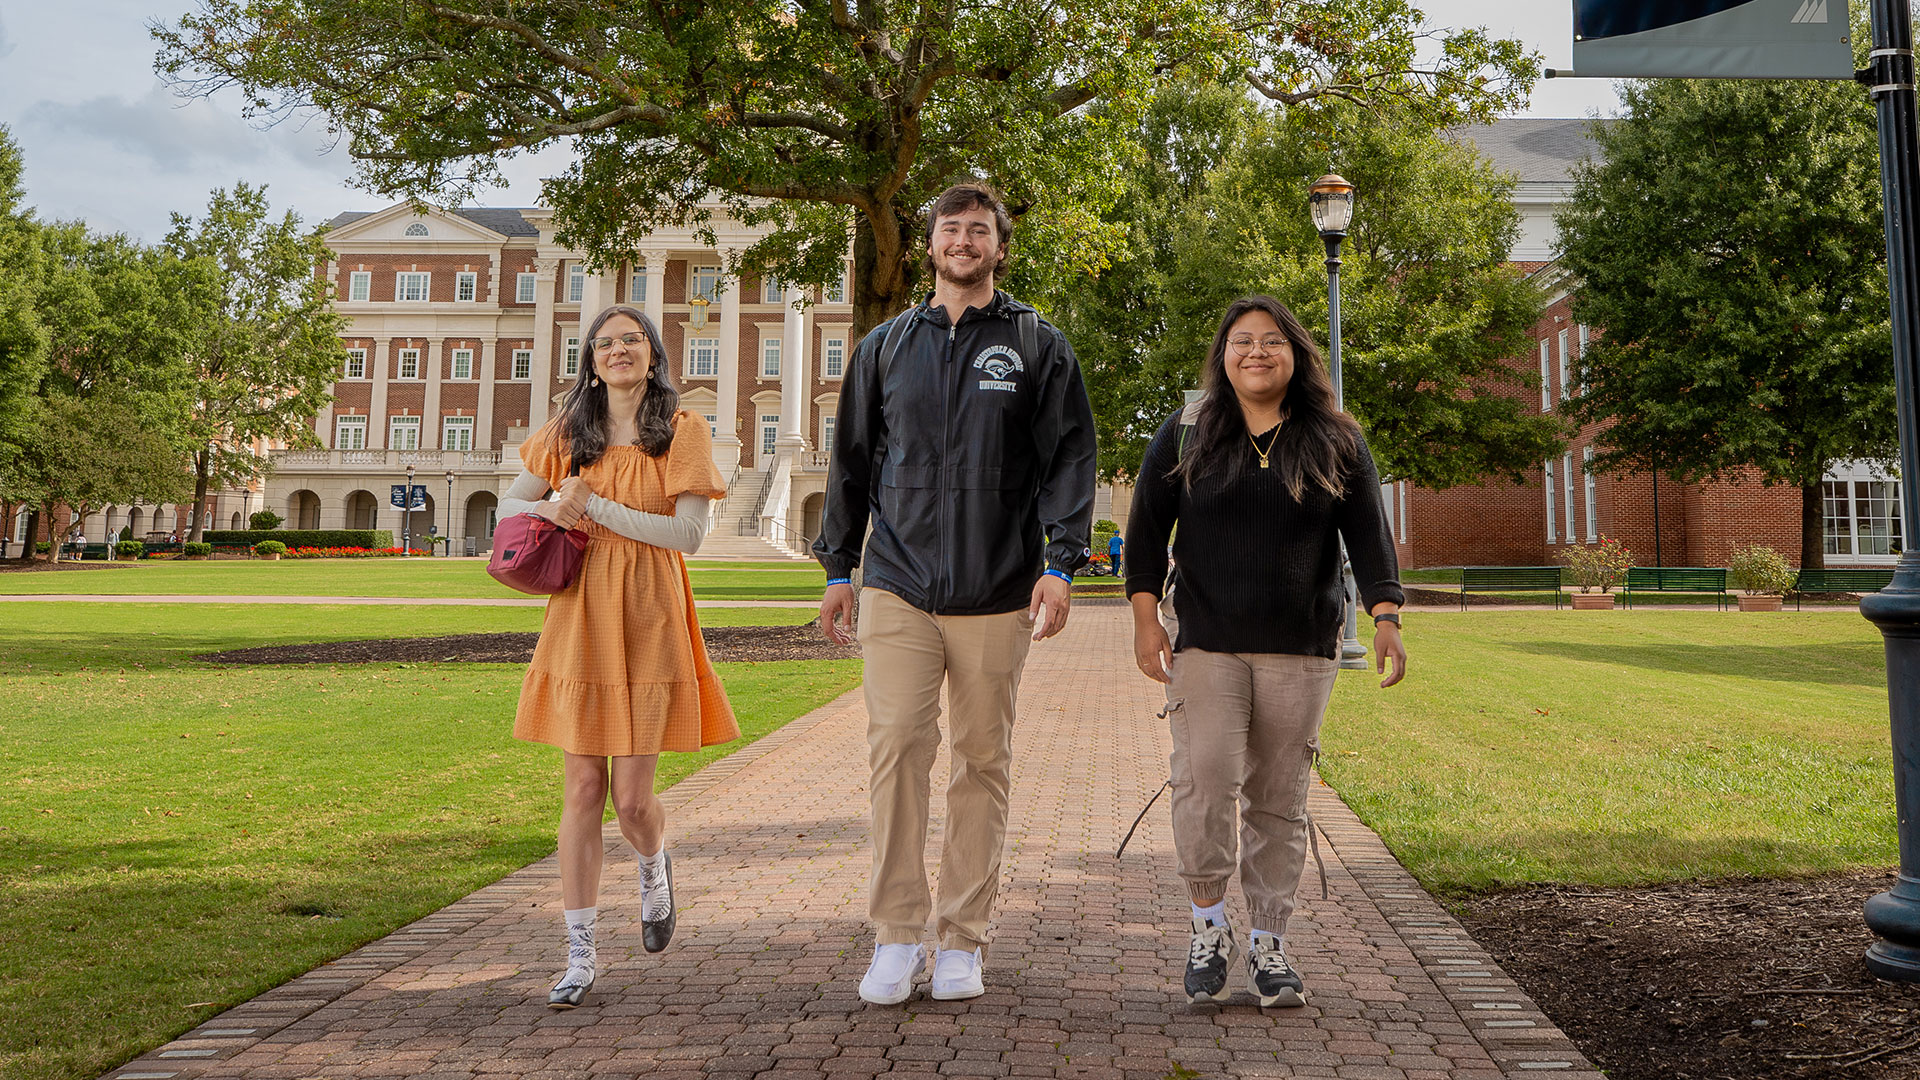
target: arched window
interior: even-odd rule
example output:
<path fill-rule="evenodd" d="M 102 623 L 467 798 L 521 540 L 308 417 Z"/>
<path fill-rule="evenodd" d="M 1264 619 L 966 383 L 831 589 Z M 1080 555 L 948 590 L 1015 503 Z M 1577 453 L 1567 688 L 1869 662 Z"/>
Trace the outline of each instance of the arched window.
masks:
<path fill-rule="evenodd" d="M 404 234 L 407 237 L 426 237 L 430 235 L 429 231 L 426 225 L 419 222 L 413 222 L 405 229 Z"/>

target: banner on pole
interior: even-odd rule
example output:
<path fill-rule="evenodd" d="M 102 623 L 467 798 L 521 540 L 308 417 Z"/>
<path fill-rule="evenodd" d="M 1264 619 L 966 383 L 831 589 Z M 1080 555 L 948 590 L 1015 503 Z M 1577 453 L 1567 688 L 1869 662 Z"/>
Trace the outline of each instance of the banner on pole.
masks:
<path fill-rule="evenodd" d="M 1854 66 L 1847 0 L 1574 0 L 1573 71 L 1556 73 L 1581 77 L 1627 77 L 1786 79 L 1852 79 Z"/>

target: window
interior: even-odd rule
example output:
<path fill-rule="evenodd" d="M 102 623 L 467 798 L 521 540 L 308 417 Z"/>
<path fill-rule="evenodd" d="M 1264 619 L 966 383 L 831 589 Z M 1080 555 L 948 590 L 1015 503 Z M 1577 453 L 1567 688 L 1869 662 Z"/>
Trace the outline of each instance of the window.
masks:
<path fill-rule="evenodd" d="M 517 349 L 512 352 L 511 367 L 511 378 L 515 380 L 527 380 L 531 378 L 532 351 L 527 349 Z"/>
<path fill-rule="evenodd" d="M 584 264 L 576 262 L 569 265 L 568 272 L 566 300 L 571 303 L 580 303 L 584 297 L 585 269 Z"/>
<path fill-rule="evenodd" d="M 462 416 L 444 417 L 442 450 L 468 451 L 472 449 L 475 418 Z"/>
<path fill-rule="evenodd" d="M 348 300 L 356 302 L 365 302 L 370 300 L 372 273 L 364 271 L 356 271 L 349 274 L 349 283 Z"/>
<path fill-rule="evenodd" d="M 347 356 L 344 372 L 344 377 L 350 379 L 362 379 L 366 377 L 366 366 L 367 350 L 363 348 L 351 348 L 346 350 Z"/>
<path fill-rule="evenodd" d="M 1401 481 L 1396 484 L 1398 491 L 1398 513 L 1396 518 L 1399 528 L 1399 535 L 1400 543 L 1405 544 L 1407 540 L 1407 498 L 1408 482 Z"/>
<path fill-rule="evenodd" d="M 1546 533 L 1546 543 L 1557 543 L 1554 473 L 1554 463 L 1549 459 L 1544 464 L 1545 517 Z M 1543 353 L 1546 346 L 1543 342 Z"/>
<path fill-rule="evenodd" d="M 1550 412 L 1552 408 L 1552 402 L 1550 360 L 1550 346 L 1548 340 L 1542 339 L 1540 345 L 1541 412 Z"/>
<path fill-rule="evenodd" d="M 403 302 L 423 302 L 429 299 L 431 273 L 423 272 L 401 272 L 396 274 L 395 300 Z"/>
<path fill-rule="evenodd" d="M 824 300 L 828 303 L 840 304 L 846 302 L 846 290 L 843 273 L 842 278 L 828 284 L 824 291 Z"/>
<path fill-rule="evenodd" d="M 690 268 L 689 297 L 697 296 L 706 298 L 710 305 L 709 317 L 717 316 L 720 297 L 719 286 L 721 268 L 717 266 L 695 266 Z"/>
<path fill-rule="evenodd" d="M 1589 342 L 1589 328 L 1584 324 L 1578 325 L 1577 348 L 1576 358 L 1581 362 L 1576 365 L 1579 392 L 1584 394 L 1586 390 L 1584 364 L 1584 355 L 1587 350 Z"/>
<path fill-rule="evenodd" d="M 1597 542 L 1599 538 L 1597 526 L 1597 512 L 1596 479 L 1593 473 L 1593 449 L 1588 447 L 1583 450 L 1583 466 L 1585 510 L 1587 527 L 1586 538 L 1588 542 Z"/>
<path fill-rule="evenodd" d="M 763 289 L 763 303 L 770 304 L 780 304 L 785 302 L 785 288 L 781 283 L 771 278 L 765 278 L 762 283 Z"/>
<path fill-rule="evenodd" d="M 1562 480 L 1562 487 L 1564 502 L 1564 518 L 1566 542 L 1574 543 L 1576 536 L 1575 497 L 1574 484 L 1573 459 L 1570 452 L 1563 457 Z"/>
<path fill-rule="evenodd" d="M 760 374 L 762 378 L 778 378 L 781 374 L 782 339 L 776 337 L 762 338 L 761 347 L 761 359 Z"/>
<path fill-rule="evenodd" d="M 335 450 L 360 450 L 366 448 L 367 417 L 363 415 L 344 415 L 336 417 Z"/>
<path fill-rule="evenodd" d="M 693 338 L 688 341 L 687 376 L 691 378 L 713 378 L 718 376 L 720 345 L 719 338 Z"/>
<path fill-rule="evenodd" d="M 1874 556 L 1890 557 L 1903 548 L 1899 501 L 1899 485 L 1895 481 L 1850 479 L 1824 482 L 1822 486 L 1825 506 L 1824 551 L 1831 555 Z"/>
<path fill-rule="evenodd" d="M 516 302 L 522 304 L 533 304 L 537 302 L 537 275 L 533 273 L 517 273 L 516 278 Z"/>
<path fill-rule="evenodd" d="M 630 275 L 628 291 L 628 303 L 635 305 L 644 305 L 647 298 L 647 272 L 643 269 L 637 269 Z"/>
<path fill-rule="evenodd" d="M 419 450 L 421 422 L 420 416 L 396 416 L 390 418 L 389 448 L 397 450 Z"/>
<path fill-rule="evenodd" d="M 767 414 L 759 414 L 760 438 L 760 453 L 763 458 L 773 456 L 776 451 L 780 428 L 780 417 L 779 413 Z"/>
<path fill-rule="evenodd" d="M 829 411 L 822 417 L 822 439 L 819 449 L 830 452 L 833 448 L 837 424 L 837 416 Z"/>
<path fill-rule="evenodd" d="M 399 351 L 398 371 L 395 377 L 401 379 L 418 379 L 420 375 L 420 349 L 403 349 Z"/>
<path fill-rule="evenodd" d="M 715 414 L 710 413 L 702 414 L 709 424 L 711 437 L 717 437 L 717 418 Z"/>
<path fill-rule="evenodd" d="M 428 237 L 430 233 L 426 225 L 419 222 L 415 222 L 408 225 L 404 232 L 405 237 Z"/>
<path fill-rule="evenodd" d="M 1557 336 L 1558 358 L 1558 366 L 1560 386 L 1559 397 L 1563 400 L 1567 399 L 1570 395 L 1569 361 L 1568 348 L 1568 331 L 1562 329 Z"/>
<path fill-rule="evenodd" d="M 459 302 L 471 302 L 477 300 L 477 272 L 458 272 L 456 277 L 455 300 Z"/>
<path fill-rule="evenodd" d="M 455 349 L 452 353 L 451 378 L 458 380 L 466 380 L 473 378 L 473 349 Z"/>
<path fill-rule="evenodd" d="M 846 340 L 842 337 L 828 337 L 823 340 L 823 362 L 822 373 L 825 378 L 843 378 L 846 355 Z"/>
<path fill-rule="evenodd" d="M 580 359 L 581 349 L 579 336 L 565 338 L 563 348 L 563 376 L 574 377 L 578 375 L 580 368 Z"/>

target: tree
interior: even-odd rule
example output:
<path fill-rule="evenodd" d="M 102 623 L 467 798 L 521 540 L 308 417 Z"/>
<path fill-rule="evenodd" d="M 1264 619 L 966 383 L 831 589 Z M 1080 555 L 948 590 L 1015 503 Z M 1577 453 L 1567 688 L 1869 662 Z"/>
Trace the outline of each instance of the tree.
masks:
<path fill-rule="evenodd" d="M 1556 418 L 1527 415 L 1521 388 L 1538 385 L 1508 360 L 1523 353 L 1542 303 L 1537 289 L 1506 261 L 1518 226 L 1510 186 L 1469 148 L 1421 126 L 1421 117 L 1395 109 L 1367 110 L 1345 101 L 1280 111 L 1244 108 L 1204 90 L 1178 94 L 1166 124 L 1149 123 L 1145 142 L 1154 149 L 1121 212 L 1133 215 L 1136 255 L 1095 281 L 1071 281 L 1063 287 L 1062 317 L 1086 365 L 1090 392 L 1101 402 L 1102 468 L 1110 474 L 1136 468 L 1148 437 L 1196 379 L 1222 310 L 1237 296 L 1263 291 L 1282 299 L 1311 326 L 1327 325 L 1325 250 L 1308 217 L 1304 179 L 1336 170 L 1356 184 L 1359 196 L 1352 232 L 1343 249 L 1343 366 L 1348 408 L 1364 422 L 1383 475 L 1440 488 L 1497 477 L 1519 482 L 1525 470 L 1563 447 L 1565 433 Z"/>
<path fill-rule="evenodd" d="M 330 292 L 312 268 L 328 256 L 319 234 L 303 231 L 298 217 L 291 212 L 272 220 L 264 189 L 241 183 L 231 191 L 216 189 L 200 222 L 176 213 L 165 246 L 185 265 L 192 266 L 197 309 L 186 351 L 189 410 L 183 435 L 191 449 L 195 495 L 190 541 L 201 540 L 209 485 L 241 486 L 264 474 L 270 462 L 256 451 L 259 442 L 312 440 L 311 418 L 331 399 L 328 387 L 346 359 L 339 340 L 346 321 L 332 310 Z"/>
<path fill-rule="evenodd" d="M 36 290 L 42 273 L 38 225 L 21 204 L 24 193 L 21 184 L 24 167 L 21 155 L 7 128 L 0 124 L 0 529 L 11 520 L 15 498 L 9 494 L 23 486 L 14 476 L 20 465 L 7 450 L 30 430 L 33 411 L 33 389 L 39 385 L 47 354 L 47 335 L 36 314 Z"/>
<path fill-rule="evenodd" d="M 1691 480 L 1757 473 L 1764 484 L 1795 484 L 1802 492 L 1802 566 L 1824 565 L 1822 477 L 1837 460 L 1892 458 L 1896 439 L 1889 309 L 1874 109 L 1870 100 L 1849 84 L 1819 82 L 1671 81 L 1627 85 L 1622 119 L 1595 132 L 1604 158 L 1577 171 L 1571 200 L 1559 218 L 1564 265 L 1582 281 L 1572 303 L 1576 318 L 1604 329 L 1582 359 L 1583 392 L 1568 410 L 1588 421 L 1609 421 L 1595 465 L 1608 470 L 1658 470 Z"/>
<path fill-rule="evenodd" d="M 453 200 L 500 176 L 500 162 L 548 142 L 571 141 L 578 161 L 544 188 L 561 238 L 604 265 L 635 256 L 656 224 L 711 221 L 714 197 L 736 219 L 772 230 L 735 259 L 736 268 L 801 284 L 834 281 L 851 242 L 855 331 L 871 327 L 914 299 L 924 207 L 943 186 L 967 174 L 1002 187 L 1021 220 L 1022 256 L 1038 272 L 1080 272 L 1101 267 L 1124 233 L 1100 215 L 1116 198 L 1141 109 L 1156 85 L 1181 72 L 1228 73 L 1287 106 L 1335 98 L 1376 106 L 1391 102 L 1436 122 L 1485 117 L 1524 100 L 1538 63 L 1517 44 L 1476 31 L 1428 34 L 1409 0 L 1012 0 L 964 5 L 881 0 L 720 0 L 690 5 L 590 4 L 555 0 L 201 0 L 198 13 L 155 28 L 161 72 L 190 95 L 240 85 L 252 115 L 270 120 L 315 109 L 349 140 L 365 188 L 384 193 Z"/>

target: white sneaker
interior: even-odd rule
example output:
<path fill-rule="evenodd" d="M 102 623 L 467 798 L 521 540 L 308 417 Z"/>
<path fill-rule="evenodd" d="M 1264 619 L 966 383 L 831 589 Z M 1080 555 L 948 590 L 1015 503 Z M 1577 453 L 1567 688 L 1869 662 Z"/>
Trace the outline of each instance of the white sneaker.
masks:
<path fill-rule="evenodd" d="M 866 1002 L 883 1005 L 895 1005 L 906 1001 L 911 994 L 914 977 L 925 967 L 925 950 L 921 944 L 884 944 L 876 946 L 871 964 L 859 987 L 859 996 Z"/>
<path fill-rule="evenodd" d="M 981 996 L 984 992 L 981 951 L 977 948 L 970 951 L 941 949 L 937 951 L 929 995 L 936 1000 L 959 1000 Z"/>

